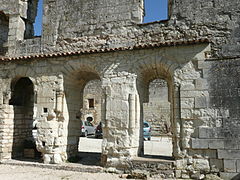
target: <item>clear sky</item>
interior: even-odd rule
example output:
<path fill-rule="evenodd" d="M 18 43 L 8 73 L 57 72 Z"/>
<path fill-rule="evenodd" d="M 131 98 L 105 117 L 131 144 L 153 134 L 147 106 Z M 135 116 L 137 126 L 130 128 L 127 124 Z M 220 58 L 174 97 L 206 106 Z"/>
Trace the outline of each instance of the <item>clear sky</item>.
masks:
<path fill-rule="evenodd" d="M 43 8 L 42 10 L 43 4 L 43 0 L 39 0 L 38 7 L 37 16 L 35 20 L 34 27 L 34 31 L 35 31 L 34 35 L 36 36 L 40 36 L 41 35 L 42 25 L 42 18 Z"/>
<path fill-rule="evenodd" d="M 168 0 L 145 0 L 145 12 L 144 23 L 156 21 L 161 20 L 166 20 L 168 17 Z"/>
<path fill-rule="evenodd" d="M 168 15 L 167 6 L 168 8 L 168 0 L 145 0 L 145 12 L 144 23 L 167 19 Z M 43 0 L 39 0 L 37 16 L 35 21 L 36 23 L 34 24 L 35 36 L 39 36 L 41 35 L 42 25 L 42 15 L 43 11 L 42 8 Z"/>

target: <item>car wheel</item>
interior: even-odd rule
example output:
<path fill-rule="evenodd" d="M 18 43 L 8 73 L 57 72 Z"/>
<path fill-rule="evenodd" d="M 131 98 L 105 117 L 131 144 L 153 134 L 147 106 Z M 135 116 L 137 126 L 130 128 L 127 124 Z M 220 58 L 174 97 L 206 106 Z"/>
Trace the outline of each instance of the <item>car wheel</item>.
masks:
<path fill-rule="evenodd" d="M 86 130 L 84 133 L 85 138 L 86 137 L 88 136 L 88 132 Z"/>
<path fill-rule="evenodd" d="M 149 142 L 151 139 L 151 137 L 148 137 Z"/>

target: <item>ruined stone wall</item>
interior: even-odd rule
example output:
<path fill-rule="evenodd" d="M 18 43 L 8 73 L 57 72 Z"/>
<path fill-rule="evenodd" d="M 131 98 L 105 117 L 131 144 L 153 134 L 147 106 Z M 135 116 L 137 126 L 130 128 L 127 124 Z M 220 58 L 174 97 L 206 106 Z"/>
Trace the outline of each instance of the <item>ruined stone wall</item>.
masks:
<path fill-rule="evenodd" d="M 34 42 L 25 40 L 18 42 L 14 52 L 10 54 L 11 56 L 24 55 L 36 53 L 46 52 L 72 51 L 105 48 L 113 48 L 118 47 L 133 46 L 137 44 L 141 44 L 171 41 L 189 40 L 203 38 L 207 38 L 211 40 L 212 44 L 212 49 L 211 54 L 215 56 L 237 56 L 239 51 L 238 46 L 239 36 L 238 32 L 239 26 L 239 4 L 237 0 L 233 1 L 214 0 L 210 2 L 189 0 L 179 0 L 169 1 L 171 4 L 169 12 L 170 16 L 168 21 L 143 24 L 138 21 L 134 21 L 135 13 L 140 20 L 142 3 L 138 1 L 124 2 L 113 1 L 104 7 L 105 1 L 96 5 L 95 1 L 82 1 L 77 4 L 72 1 L 49 1 L 45 0 L 44 3 L 43 32 L 42 37 L 40 42 Z M 113 17 L 107 15 L 108 19 L 106 21 L 101 17 L 112 12 L 112 9 L 120 9 L 121 16 L 118 16 L 117 10 Z M 92 18 L 85 20 L 83 16 L 90 13 Z M 124 19 L 126 13 L 121 12 L 129 11 L 129 17 Z M 103 24 L 99 23 L 98 19 L 104 20 Z M 128 24 L 131 20 L 134 24 Z M 127 6 L 127 8 L 122 8 L 122 6 Z M 80 18 L 77 14 L 81 14 Z"/>
<path fill-rule="evenodd" d="M 164 135 L 171 135 L 171 119 L 170 121 L 171 115 L 171 111 L 168 94 L 168 86 L 166 81 L 161 79 L 157 79 L 150 82 L 149 87 L 149 102 L 143 104 L 143 112 L 144 118 L 143 116 L 144 121 L 146 121 L 150 123 L 151 129 L 151 135 L 155 136 Z"/>
<path fill-rule="evenodd" d="M 92 117 L 92 122 L 94 125 L 98 125 L 100 123 L 101 119 L 101 112 L 102 92 L 101 81 L 99 80 L 93 80 L 89 82 L 88 82 L 84 88 L 83 97 L 83 106 L 81 110 L 81 119 L 82 121 L 86 121 L 88 117 Z M 89 107 L 89 99 L 93 99 L 93 107 Z"/>
<path fill-rule="evenodd" d="M 139 23 L 141 22 L 143 14 L 143 4 L 142 0 L 134 0 L 130 1 L 124 0 L 108 0 L 110 1 L 102 0 L 80 0 L 82 1 L 74 0 L 63 0 L 57 3 L 58 11 L 61 11 L 60 20 L 58 30 L 58 34 L 59 38 L 75 38 L 80 36 L 100 34 L 108 29 L 110 30 L 115 26 L 119 27 L 128 25 L 132 23 L 132 22 Z"/>
<path fill-rule="evenodd" d="M 156 59 L 151 58 L 161 54 L 167 50 L 170 56 L 176 51 L 179 52 L 178 48 L 163 48 L 161 49 L 155 49 L 132 51 L 124 51 L 117 53 L 104 53 L 68 58 L 55 58 L 46 60 L 44 59 L 35 61 L 9 62 L 0 66 L 1 84 L 2 84 L 1 95 L 2 99 L 1 103 L 8 104 L 10 87 L 11 81 L 16 77 L 30 77 L 34 85 L 34 90 L 36 99 L 33 118 L 36 123 L 38 129 L 37 148 L 43 155 L 44 163 L 58 163 L 64 161 L 70 156 L 77 152 L 78 140 L 80 133 L 80 120 L 78 114 L 83 102 L 83 88 L 86 83 L 94 79 L 101 79 L 104 97 L 103 95 L 104 106 L 102 110 L 104 138 L 103 149 L 103 161 L 105 165 L 110 166 L 128 167 L 128 163 L 126 159 L 137 156 L 140 151 L 139 138 L 142 138 L 139 131 L 143 118 L 140 114 L 142 100 L 141 93 L 138 95 L 137 76 L 141 79 L 141 75 L 145 68 L 140 68 L 143 64 L 148 63 L 148 67 L 147 72 L 151 74 L 157 60 L 159 64 L 166 62 L 166 57 Z M 196 53 L 200 53 L 206 46 L 196 46 L 189 55 L 186 48 L 181 49 L 183 59 L 177 54 L 179 62 L 185 63 L 185 57 L 192 57 Z M 115 157 L 122 156 L 121 160 Z M 178 66 L 172 64 L 176 69 Z M 111 59 L 115 59 L 114 64 Z M 144 91 L 148 91 L 147 87 Z M 10 112 L 6 111 L 6 114 Z"/>
<path fill-rule="evenodd" d="M 35 18 L 37 13 L 37 8 L 38 0 L 34 0 L 30 1 L 22 0 L 18 1 L 16 0 L 4 1 L 6 0 L 1 0 L 0 3 L 1 4 L 0 11 L 7 15 L 9 22 L 7 26 L 9 28 L 5 28 L 1 30 L 4 31 L 6 41 L 5 45 L 8 49 L 8 51 L 7 55 L 16 55 L 20 53 L 16 51 L 20 49 L 26 49 L 24 48 L 26 47 L 20 45 L 18 46 L 19 42 L 21 45 L 22 41 L 28 41 L 23 39 L 25 39 L 34 37 L 34 33 L 33 24 L 35 22 Z M 40 43 L 38 43 L 38 48 L 36 49 L 35 47 L 34 52 L 40 52 Z M 31 44 L 30 40 L 27 44 Z M 29 50 L 30 52 L 34 50 Z M 22 52 L 21 50 L 19 51 Z M 24 52 L 27 53 L 29 52 Z"/>
<path fill-rule="evenodd" d="M 193 155 L 193 156 L 197 156 L 197 154 L 201 154 L 207 158 L 210 162 L 210 166 L 214 166 L 221 171 L 225 171 L 220 173 L 222 178 L 229 179 L 240 173 L 239 172 L 239 131 L 239 83 L 237 78 L 239 75 L 239 59 L 234 59 L 230 60 L 209 61 L 199 64 L 199 68 L 204 69 L 206 73 L 203 74 L 204 82 L 203 82 L 206 89 L 209 89 L 209 108 L 206 112 L 202 111 L 198 112 L 199 115 L 202 114 L 201 121 L 205 123 L 198 128 L 198 134 L 196 138 L 192 139 L 192 149 L 189 153 Z"/>
<path fill-rule="evenodd" d="M 0 13 L 0 55 L 5 55 L 5 54 L 7 51 L 6 45 L 8 37 L 9 27 L 9 20 L 7 16 L 3 13 Z"/>
<path fill-rule="evenodd" d="M 1 104 L 0 110 L 1 112 L 0 122 L 1 126 L 1 132 L 0 144 L 1 142 L 0 155 L 1 161 L 7 159 L 11 159 L 12 146 L 13 140 L 14 126 L 13 122 L 14 114 L 13 107 L 8 106 Z"/>

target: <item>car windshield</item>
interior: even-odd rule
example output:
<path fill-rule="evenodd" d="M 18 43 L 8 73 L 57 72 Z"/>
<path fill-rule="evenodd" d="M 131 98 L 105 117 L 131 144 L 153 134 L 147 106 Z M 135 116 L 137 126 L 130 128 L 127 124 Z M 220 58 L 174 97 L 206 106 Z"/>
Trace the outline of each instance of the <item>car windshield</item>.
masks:
<path fill-rule="evenodd" d="M 145 128 L 149 127 L 148 123 L 144 123 L 144 128 Z"/>

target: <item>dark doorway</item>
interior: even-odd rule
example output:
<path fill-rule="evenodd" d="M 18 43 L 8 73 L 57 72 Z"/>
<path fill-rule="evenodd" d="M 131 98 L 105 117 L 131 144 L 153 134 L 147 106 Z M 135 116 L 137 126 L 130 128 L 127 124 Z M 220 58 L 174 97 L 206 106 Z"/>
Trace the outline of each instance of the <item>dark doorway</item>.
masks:
<path fill-rule="evenodd" d="M 13 129 L 13 136 L 12 155 L 13 160 L 14 159 L 25 158 L 35 158 L 37 154 L 35 140 L 36 137 L 34 137 L 33 132 L 34 127 L 33 126 L 33 117 L 34 95 L 34 87 L 32 82 L 29 78 L 25 77 L 24 77 L 12 82 L 12 94 L 11 98 L 9 102 L 10 105 L 13 105 L 14 110 Z"/>

